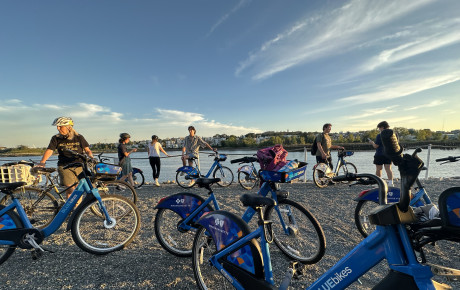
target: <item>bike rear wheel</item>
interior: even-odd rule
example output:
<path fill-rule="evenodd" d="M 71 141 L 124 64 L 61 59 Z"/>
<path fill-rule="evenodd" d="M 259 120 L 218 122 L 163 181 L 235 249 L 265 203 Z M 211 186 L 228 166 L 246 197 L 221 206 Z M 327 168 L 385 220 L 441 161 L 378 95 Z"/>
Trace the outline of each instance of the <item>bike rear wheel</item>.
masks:
<path fill-rule="evenodd" d="M 246 173 L 248 172 L 244 172 L 240 171 L 239 173 L 238 171 L 238 181 L 239 183 L 244 189 L 249 190 L 253 189 L 257 183 L 258 179 L 258 177 L 254 172 L 251 174 Z"/>
<path fill-rule="evenodd" d="M 43 228 L 50 224 L 53 219 L 59 210 L 59 204 L 55 197 L 51 193 L 32 187 L 25 187 L 23 188 L 19 188 L 14 191 L 14 194 L 19 198 L 22 205 L 29 219 L 35 228 Z M 11 202 L 11 198 L 6 195 L 1 199 L 0 204 L 7 205 Z"/>
<path fill-rule="evenodd" d="M 190 188 L 194 186 L 195 184 L 195 178 L 197 178 L 197 175 L 196 177 L 192 177 L 190 174 L 181 171 L 176 173 L 176 181 L 179 186 L 183 188 Z"/>
<path fill-rule="evenodd" d="M 378 205 L 376 202 L 368 200 L 360 200 L 356 206 L 354 216 L 356 225 L 358 230 L 364 238 L 365 238 L 376 229 L 376 226 L 370 223 L 368 216 L 372 209 L 373 209 Z"/>
<path fill-rule="evenodd" d="M 122 196 L 128 199 L 134 203 L 136 203 L 138 198 L 137 193 L 133 186 L 132 186 L 128 183 L 124 181 L 119 180 L 105 181 L 98 180 L 96 183 L 96 187 L 98 190 L 100 194 L 109 195 L 115 195 Z"/>
<path fill-rule="evenodd" d="M 7 213 L 1 216 L 0 217 L 0 224 L 1 228 L 14 229 L 24 228 L 23 227 L 23 225 L 19 217 L 16 213 L 12 211 L 8 211 Z M 0 245 L 0 265 L 4 263 L 14 252 L 16 250 L 16 246 L 6 245 Z M 0 205 L 0 210 L 4 208 L 6 206 Z"/>
<path fill-rule="evenodd" d="M 322 188 L 327 187 L 328 183 L 329 183 L 330 179 L 323 170 L 322 170 L 316 166 L 313 172 L 313 180 L 316 186 L 320 188 Z"/>
<path fill-rule="evenodd" d="M 222 187 L 226 187 L 230 186 L 233 181 L 233 173 L 228 167 L 222 166 L 220 168 L 216 168 L 213 173 L 213 177 L 215 178 L 219 178 L 221 179 L 217 184 Z"/>
<path fill-rule="evenodd" d="M 115 221 L 115 224 L 108 224 L 103 213 L 99 206 L 99 202 L 95 200 L 83 206 L 76 215 L 71 227 L 72 237 L 76 244 L 83 250 L 96 255 L 101 255 L 122 249 L 131 243 L 137 234 L 140 228 L 140 214 L 135 204 L 131 201 L 124 197 L 115 195 L 106 195 L 101 197 L 102 201 L 111 218 Z M 96 208 L 99 213 L 94 213 Z"/>
<path fill-rule="evenodd" d="M 143 174 L 144 173 L 139 170 L 135 170 L 137 171 L 133 171 L 133 174 L 134 188 L 139 189 L 137 188 L 141 188 L 144 185 L 145 179 Z"/>
<path fill-rule="evenodd" d="M 268 207 L 265 212 L 265 220 L 272 220 L 271 227 L 275 243 L 278 247 L 286 256 L 299 261 L 305 264 L 312 264 L 318 262 L 324 256 L 326 245 L 324 233 L 319 223 L 313 215 L 306 209 L 299 204 L 291 200 L 286 199 L 278 202 L 278 206 L 281 216 L 279 216 L 275 206 Z M 287 227 L 288 233 L 286 233 L 281 223 L 280 217 Z"/>

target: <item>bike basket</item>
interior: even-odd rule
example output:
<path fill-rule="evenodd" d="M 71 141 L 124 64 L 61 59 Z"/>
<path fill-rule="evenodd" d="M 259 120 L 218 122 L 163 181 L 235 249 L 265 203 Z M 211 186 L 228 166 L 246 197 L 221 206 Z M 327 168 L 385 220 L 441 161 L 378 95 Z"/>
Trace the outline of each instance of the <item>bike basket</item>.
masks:
<path fill-rule="evenodd" d="M 120 166 L 111 164 L 101 163 L 97 163 L 95 167 L 96 173 L 96 177 L 108 178 L 115 179 L 120 173 L 122 169 Z"/>
<path fill-rule="evenodd" d="M 282 183 L 288 182 L 298 178 L 304 175 L 307 167 L 307 163 L 303 162 L 299 162 L 299 167 L 293 170 L 287 172 L 271 171 L 265 171 L 267 170 L 260 171 L 260 177 L 261 177 L 263 181 L 277 182 Z"/>
<path fill-rule="evenodd" d="M 28 186 L 29 185 L 31 184 L 35 181 L 36 177 L 30 173 L 32 168 L 31 166 L 22 164 L 16 164 L 18 165 L 0 166 L 0 182 L 5 183 L 22 182 L 26 182 Z"/>
<path fill-rule="evenodd" d="M 217 160 L 220 161 L 225 161 L 227 158 L 227 156 L 223 154 L 219 154 L 219 156 L 215 158 L 216 162 Z"/>

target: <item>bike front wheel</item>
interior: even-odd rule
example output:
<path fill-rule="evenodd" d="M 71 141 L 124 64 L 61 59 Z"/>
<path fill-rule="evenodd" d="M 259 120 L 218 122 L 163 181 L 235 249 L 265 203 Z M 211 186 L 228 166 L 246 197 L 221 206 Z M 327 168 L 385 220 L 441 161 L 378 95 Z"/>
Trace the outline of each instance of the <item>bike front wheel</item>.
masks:
<path fill-rule="evenodd" d="M 324 233 L 319 223 L 313 215 L 306 209 L 299 204 L 291 200 L 286 199 L 278 202 L 278 205 L 268 207 L 265 212 L 265 219 L 273 221 L 271 227 L 275 243 L 278 247 L 285 255 L 302 263 L 307 264 L 312 264 L 317 262 L 324 256 L 326 245 Z M 285 228 L 281 225 L 284 224 Z"/>
<path fill-rule="evenodd" d="M 221 179 L 217 184 L 222 187 L 225 187 L 230 186 L 233 181 L 233 173 L 228 167 L 222 166 L 220 168 L 216 168 L 214 171 L 213 176 L 215 178 L 219 178 Z"/>
<path fill-rule="evenodd" d="M 338 172 L 337 174 L 338 176 L 345 175 L 348 173 L 357 173 L 357 169 L 355 165 L 352 163 L 348 162 L 343 164 L 338 168 Z M 350 181 L 342 181 L 342 183 L 350 183 Z"/>
<path fill-rule="evenodd" d="M 19 199 L 29 219 L 33 226 L 40 229 L 45 227 L 50 224 L 53 219 L 59 210 L 59 204 L 55 197 L 51 193 L 32 187 L 26 187 L 22 188 L 17 188 L 14 192 Z M 7 205 L 12 201 L 6 194 L 0 202 L 1 205 Z"/>
<path fill-rule="evenodd" d="M 238 181 L 239 183 L 244 189 L 249 190 L 253 189 L 257 183 L 258 179 L 258 175 L 253 172 L 252 174 L 247 174 L 249 173 L 240 171 L 239 173 L 238 171 Z"/>
<path fill-rule="evenodd" d="M 18 229 L 23 228 L 23 225 L 18 215 L 14 212 L 10 210 L 6 213 L 4 215 L 0 216 L 0 228 L 5 229 Z M 4 263 L 14 252 L 16 250 L 16 246 L 6 245 L 0 245 L 0 265 Z M 4 208 L 6 206 L 0 205 L 0 210 Z"/>
<path fill-rule="evenodd" d="M 115 195 L 122 196 L 128 199 L 134 203 L 136 203 L 138 198 L 137 193 L 133 186 L 132 186 L 128 183 L 124 181 L 118 180 L 106 181 L 102 181 L 98 180 L 96 183 L 96 187 L 98 190 L 100 194 L 109 195 Z"/>
<path fill-rule="evenodd" d="M 133 174 L 134 188 L 139 189 L 137 188 L 141 188 L 144 185 L 145 179 L 144 175 L 142 174 L 144 173 L 139 170 L 136 170 Z"/>
<path fill-rule="evenodd" d="M 195 184 L 195 178 L 197 177 L 193 177 L 189 174 L 181 171 L 176 173 L 176 181 L 179 186 L 183 188 L 190 188 L 194 186 Z"/>
<path fill-rule="evenodd" d="M 330 179 L 326 174 L 326 172 L 319 168 L 320 162 L 315 168 L 313 172 L 313 180 L 316 186 L 320 188 L 324 188 L 327 187 L 328 183 L 329 183 Z M 328 166 L 324 164 L 324 167 Z"/>
<path fill-rule="evenodd" d="M 108 223 L 98 201 L 95 200 L 83 206 L 77 213 L 71 227 L 72 237 L 76 244 L 83 250 L 96 255 L 101 255 L 122 249 L 131 243 L 137 234 L 140 228 L 140 214 L 135 204 L 125 197 L 114 195 L 101 196 L 103 204 L 113 222 L 114 223 Z"/>
<path fill-rule="evenodd" d="M 378 205 L 376 202 L 368 200 L 360 200 L 356 206 L 354 216 L 356 225 L 358 230 L 364 238 L 365 238 L 376 229 L 376 226 L 370 223 L 369 218 L 369 213 Z"/>
<path fill-rule="evenodd" d="M 206 234 L 206 229 L 202 227 L 197 232 L 193 243 L 192 258 L 192 266 L 196 282 L 199 289 L 235 289 L 220 272 L 209 261 L 213 254 L 217 252 L 217 248 L 213 238 Z"/>

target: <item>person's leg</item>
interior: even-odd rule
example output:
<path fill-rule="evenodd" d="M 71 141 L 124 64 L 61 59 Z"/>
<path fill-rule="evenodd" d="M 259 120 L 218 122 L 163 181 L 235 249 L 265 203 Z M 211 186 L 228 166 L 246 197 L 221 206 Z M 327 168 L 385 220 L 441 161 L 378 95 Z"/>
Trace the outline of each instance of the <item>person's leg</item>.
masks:
<path fill-rule="evenodd" d="M 390 186 L 393 186 L 393 174 L 391 166 L 391 162 L 390 164 L 384 164 L 384 167 L 387 175 L 388 181 Z"/>
<path fill-rule="evenodd" d="M 327 163 L 329 166 L 332 172 L 333 170 L 333 165 L 331 156 L 330 155 L 327 159 Z"/>
<path fill-rule="evenodd" d="M 182 159 L 183 166 L 186 166 L 186 161 L 187 157 L 184 155 L 185 156 L 181 156 L 181 161 Z"/>
<path fill-rule="evenodd" d="M 154 157 L 149 157 L 149 163 L 152 169 L 152 176 L 154 180 L 156 177 L 156 169 Z"/>
<path fill-rule="evenodd" d="M 383 176 L 382 175 L 382 165 L 377 165 L 376 163 L 376 175 L 379 177 Z"/>
<path fill-rule="evenodd" d="M 160 157 L 155 157 L 155 162 L 154 160 L 155 164 L 156 170 L 155 178 L 158 179 L 160 174 L 161 164 Z"/>

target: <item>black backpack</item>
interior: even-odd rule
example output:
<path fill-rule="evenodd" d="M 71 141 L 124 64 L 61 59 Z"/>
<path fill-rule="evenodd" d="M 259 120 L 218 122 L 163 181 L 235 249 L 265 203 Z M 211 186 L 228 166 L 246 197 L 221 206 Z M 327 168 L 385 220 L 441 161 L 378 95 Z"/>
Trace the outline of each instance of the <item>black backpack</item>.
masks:
<path fill-rule="evenodd" d="M 311 147 L 311 155 L 314 155 L 315 156 L 318 149 L 317 145 L 317 141 L 316 136 Z"/>

